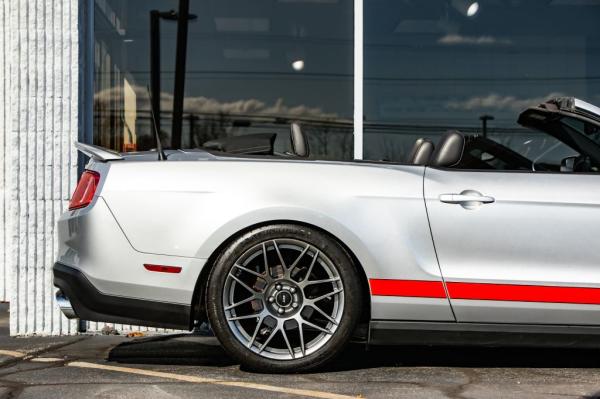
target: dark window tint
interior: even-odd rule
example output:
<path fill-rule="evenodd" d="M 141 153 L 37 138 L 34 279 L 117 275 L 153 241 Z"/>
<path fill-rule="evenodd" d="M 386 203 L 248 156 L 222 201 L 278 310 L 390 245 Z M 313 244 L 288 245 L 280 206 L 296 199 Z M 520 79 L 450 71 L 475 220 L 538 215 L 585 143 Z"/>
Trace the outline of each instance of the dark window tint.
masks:
<path fill-rule="evenodd" d="M 282 152 L 289 150 L 290 122 L 299 122 L 307 135 L 313 156 L 340 159 L 352 157 L 353 83 L 353 0 L 322 1 L 244 0 L 191 0 L 187 50 L 181 143 L 174 142 L 172 131 L 174 85 L 176 68 L 177 16 L 169 11 L 178 11 L 178 0 L 96 0 L 96 48 L 95 143 L 119 150 L 154 148 L 154 140 L 150 126 L 150 109 L 146 86 L 152 86 L 151 72 L 159 74 L 160 92 L 153 96 L 160 101 L 160 112 L 158 116 L 163 144 L 167 147 L 197 148 L 208 142 L 246 134 L 276 134 L 275 151 Z M 159 41 L 151 40 L 150 20 L 153 9 L 159 13 Z M 151 49 L 155 51 L 159 44 L 161 53 L 160 62 L 151 68 Z"/>
<path fill-rule="evenodd" d="M 462 159 L 456 168 L 465 169 L 492 170 L 546 171 L 560 171 L 561 162 L 566 158 L 579 155 L 579 153 L 555 138 L 547 134 L 530 130 L 527 133 L 507 135 L 499 135 L 493 134 L 487 137 L 476 136 L 468 137 Z"/>
<path fill-rule="evenodd" d="M 403 161 L 418 137 L 437 139 L 447 130 L 456 129 L 468 134 L 484 135 L 517 152 L 528 151 L 539 153 L 548 150 L 552 145 L 550 141 L 534 137 L 536 145 L 527 144 L 529 132 L 515 123 L 521 110 L 557 96 L 572 96 L 600 105 L 600 3 L 593 1 L 561 1 L 433 0 L 423 1 L 365 0 L 364 114 L 365 124 L 365 158 Z M 497 167 L 509 167 L 498 161 Z"/>
<path fill-rule="evenodd" d="M 461 161 L 454 167 L 460 169 L 483 170 L 504 170 L 542 172 L 600 172 L 600 144 L 595 140 L 598 129 L 597 124 L 585 122 L 579 119 L 567 116 L 563 116 L 559 118 L 550 118 L 549 122 L 540 125 L 539 130 L 525 129 L 522 133 L 514 134 L 507 134 L 493 133 L 485 137 L 478 135 L 467 136 L 466 142 Z"/>

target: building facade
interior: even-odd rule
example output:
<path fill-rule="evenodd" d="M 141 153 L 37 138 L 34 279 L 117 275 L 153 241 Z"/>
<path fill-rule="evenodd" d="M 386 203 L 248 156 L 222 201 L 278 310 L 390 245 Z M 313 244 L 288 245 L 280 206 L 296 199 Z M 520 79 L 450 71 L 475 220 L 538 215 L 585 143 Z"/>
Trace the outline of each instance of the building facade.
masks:
<path fill-rule="evenodd" d="M 51 269 L 56 250 L 55 221 L 65 208 L 77 178 L 77 152 L 72 148 L 80 130 L 80 64 L 80 5 L 77 0 L 57 1 L 24 1 L 2 0 L 0 5 L 0 140 L 3 154 L 0 169 L 1 194 L 0 233 L 0 300 L 10 301 L 10 334 L 67 334 L 76 331 L 78 325 L 65 319 L 54 305 Z"/>
<path fill-rule="evenodd" d="M 124 152 L 156 148 L 150 115 L 154 110 L 162 144 L 165 148 L 196 148 L 218 138 L 257 133 L 277 133 L 276 150 L 287 150 L 290 122 L 300 123 L 307 134 L 313 158 L 403 161 L 415 140 L 420 137 L 436 138 L 450 129 L 489 136 L 518 152 L 524 147 L 522 130 L 516 122 L 520 110 L 555 96 L 574 96 L 600 106 L 600 0 L 253 0 L 0 0 L 0 140 L 3 156 L 0 166 L 0 300 L 11 302 L 11 334 L 61 334 L 102 328 L 102 324 L 67 322 L 54 305 L 51 271 L 56 248 L 55 221 L 67 204 L 84 161 L 73 149 L 76 139 Z M 529 156 L 543 156 L 553 144 L 542 142 Z"/>

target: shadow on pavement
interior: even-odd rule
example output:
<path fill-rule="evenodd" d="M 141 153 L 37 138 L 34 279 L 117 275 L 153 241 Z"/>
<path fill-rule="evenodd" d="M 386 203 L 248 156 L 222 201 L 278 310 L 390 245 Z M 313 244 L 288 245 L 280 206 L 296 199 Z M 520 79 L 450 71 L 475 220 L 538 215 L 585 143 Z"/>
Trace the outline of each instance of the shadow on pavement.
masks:
<path fill-rule="evenodd" d="M 386 367 L 475 367 L 496 368 L 500 367 L 571 368 L 600 368 L 600 350 L 563 348 L 507 348 L 420 346 L 371 346 L 367 348 L 362 344 L 352 344 L 337 358 L 319 371 L 342 371 Z M 187 334 L 145 338 L 123 343 L 113 348 L 109 353 L 108 360 L 122 363 L 213 366 L 218 367 L 236 365 L 235 361 L 227 356 L 215 338 Z"/>
<path fill-rule="evenodd" d="M 226 355 L 216 338 L 189 334 L 180 334 L 178 335 L 171 335 L 143 338 L 121 343 L 109 351 L 108 360 L 123 363 L 150 364 L 211 366 L 219 367 L 237 364 Z"/>
<path fill-rule="evenodd" d="M 600 368 L 600 350 L 565 348 L 499 348 L 464 346 L 372 346 L 365 350 L 364 344 L 359 346 L 350 346 L 338 359 L 326 366 L 326 371 L 338 371 L 384 367 L 470 367 L 493 368 L 509 367 L 522 368 Z"/>

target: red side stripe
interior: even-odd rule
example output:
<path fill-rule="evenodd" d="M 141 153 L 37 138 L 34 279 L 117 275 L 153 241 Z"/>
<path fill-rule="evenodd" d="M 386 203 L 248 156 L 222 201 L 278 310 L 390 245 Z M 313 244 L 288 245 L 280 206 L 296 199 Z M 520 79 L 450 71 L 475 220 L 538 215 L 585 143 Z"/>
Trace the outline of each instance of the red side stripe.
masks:
<path fill-rule="evenodd" d="M 417 297 L 438 298 L 446 298 L 444 287 L 442 282 L 436 281 L 423 281 L 401 280 L 371 279 L 370 282 L 371 291 L 372 295 L 385 296 Z"/>
<path fill-rule="evenodd" d="M 181 267 L 172 266 L 158 265 L 148 264 L 144 264 L 144 268 L 149 271 L 155 272 L 170 273 L 180 273 L 182 269 Z"/>
<path fill-rule="evenodd" d="M 545 286 L 458 282 L 447 282 L 446 285 L 451 299 L 483 300 L 555 303 L 590 304 L 600 304 L 600 288 L 581 287 Z M 384 296 L 442 298 L 446 298 L 443 283 L 436 281 L 392 280 L 382 279 L 370 279 L 371 295 Z"/>
<path fill-rule="evenodd" d="M 509 301 L 534 302 L 559 303 L 588 304 L 600 304 L 600 288 L 566 287 L 499 284 L 478 283 L 446 282 L 450 298 L 455 299 L 486 300 Z"/>

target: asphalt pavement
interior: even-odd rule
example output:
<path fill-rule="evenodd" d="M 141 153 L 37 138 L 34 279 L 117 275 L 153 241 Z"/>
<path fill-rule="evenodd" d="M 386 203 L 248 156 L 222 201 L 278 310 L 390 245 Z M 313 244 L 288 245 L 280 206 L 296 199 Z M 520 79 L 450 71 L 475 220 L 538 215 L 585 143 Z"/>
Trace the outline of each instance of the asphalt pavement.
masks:
<path fill-rule="evenodd" d="M 0 305 L 0 398 L 145 398 L 303 398 L 343 399 L 348 398 L 570 398 L 600 398 L 600 350 L 443 347 L 372 347 L 367 349 L 362 345 L 351 345 L 338 360 L 316 373 L 289 375 L 270 375 L 247 372 L 226 356 L 214 338 L 186 334 L 132 338 L 121 336 L 84 335 L 65 337 L 46 337 L 14 338 L 8 337 L 6 305 Z"/>

